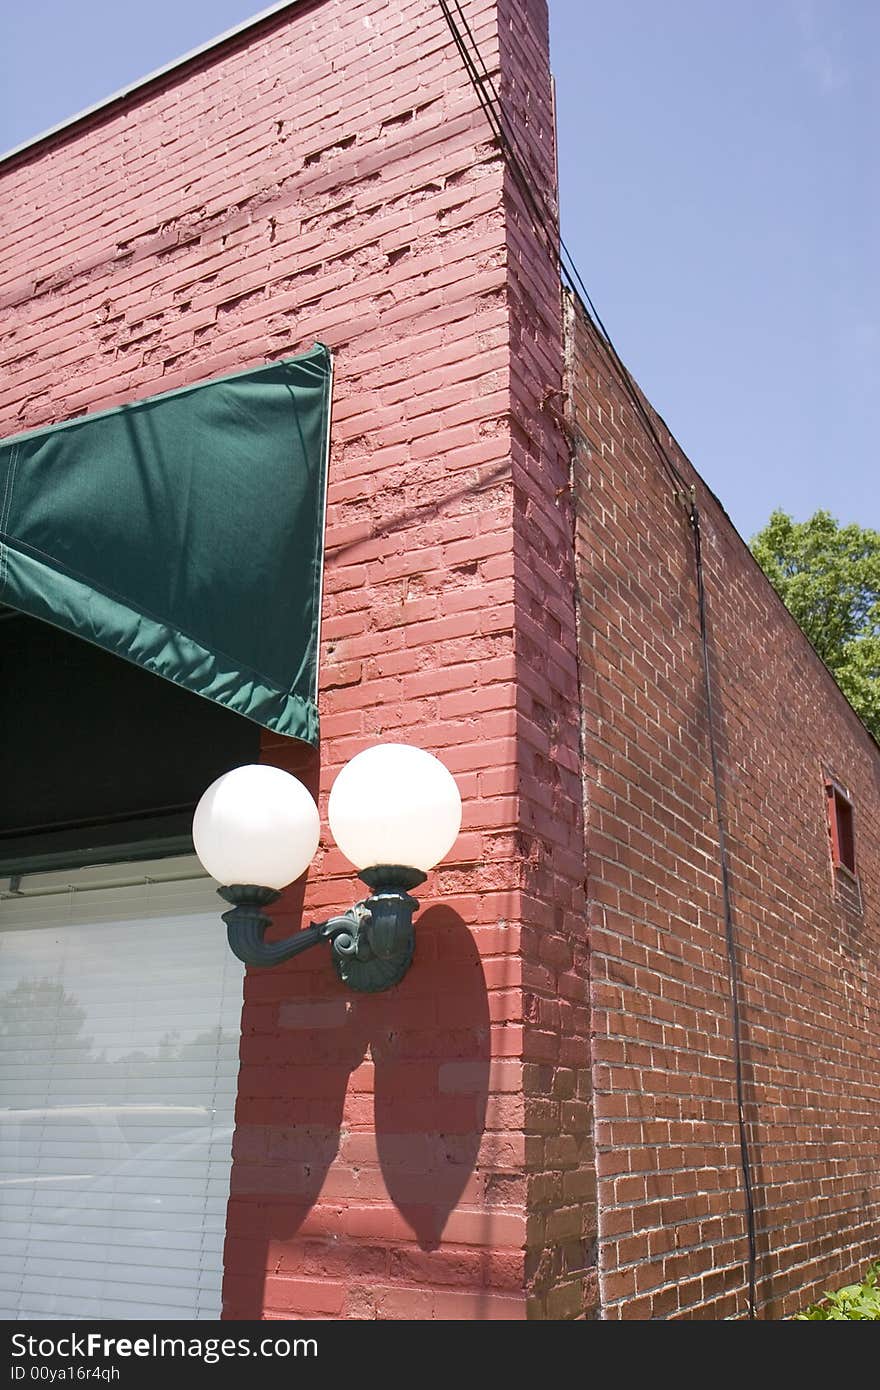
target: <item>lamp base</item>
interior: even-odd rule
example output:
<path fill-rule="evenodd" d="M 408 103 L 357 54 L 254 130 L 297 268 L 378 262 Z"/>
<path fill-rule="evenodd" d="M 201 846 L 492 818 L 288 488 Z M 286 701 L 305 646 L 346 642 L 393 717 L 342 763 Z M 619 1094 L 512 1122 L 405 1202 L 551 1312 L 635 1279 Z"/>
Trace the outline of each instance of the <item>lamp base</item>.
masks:
<path fill-rule="evenodd" d="M 266 930 L 272 925 L 272 920 L 262 909 L 281 898 L 280 891 L 256 885 L 229 885 L 218 888 L 218 894 L 223 900 L 233 905 L 231 910 L 221 915 L 226 924 L 228 942 L 234 954 L 248 966 L 269 967 L 277 965 L 323 940 L 322 927 L 314 925 L 297 933 L 283 941 L 267 943 L 264 939 Z"/>
<path fill-rule="evenodd" d="M 427 875 L 418 869 L 399 865 L 377 865 L 359 871 L 359 877 L 376 893 L 384 893 L 403 890 L 404 892 L 418 886 L 426 881 Z"/>
<path fill-rule="evenodd" d="M 382 958 L 369 954 L 369 947 L 363 942 L 364 956 L 340 954 L 335 941 L 332 950 L 334 968 L 340 981 L 349 988 L 358 992 L 380 992 L 396 985 L 406 974 L 412 962 L 414 951 L 414 934 L 411 929 L 408 943 L 401 952 L 393 957 Z"/>
<path fill-rule="evenodd" d="M 346 986 L 359 992 L 379 992 L 397 984 L 407 972 L 412 962 L 415 945 L 413 917 L 419 906 L 419 902 L 405 891 L 425 881 L 426 874 L 407 866 L 379 865 L 360 871 L 360 877 L 372 890 L 370 897 L 362 904 L 363 916 L 354 931 L 337 935 L 332 942 L 333 961 L 338 977 Z"/>
<path fill-rule="evenodd" d="M 322 942 L 328 942 L 338 978 L 350 988 L 360 992 L 377 992 L 390 988 L 403 978 L 413 959 L 415 940 L 412 919 L 420 904 L 405 891 L 425 881 L 425 873 L 405 866 L 381 865 L 362 870 L 360 877 L 372 890 L 369 897 L 342 914 L 299 930 L 283 940 L 267 942 L 264 936 L 272 920 L 262 909 L 281 897 L 279 891 L 254 885 L 227 885 L 217 890 L 223 899 L 234 906 L 223 915 L 230 947 L 239 959 L 253 967 L 276 966 Z"/>

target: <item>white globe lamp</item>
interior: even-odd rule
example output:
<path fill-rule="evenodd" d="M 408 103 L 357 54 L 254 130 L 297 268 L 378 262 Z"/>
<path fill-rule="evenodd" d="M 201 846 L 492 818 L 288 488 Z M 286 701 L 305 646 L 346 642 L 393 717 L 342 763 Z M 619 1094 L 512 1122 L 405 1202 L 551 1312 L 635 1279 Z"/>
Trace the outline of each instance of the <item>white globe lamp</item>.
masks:
<path fill-rule="evenodd" d="M 339 773 L 330 792 L 328 815 L 331 831 L 341 851 L 360 870 L 370 870 L 377 866 L 400 866 L 418 871 L 418 881 L 448 853 L 459 834 L 462 812 L 460 792 L 452 775 L 439 759 L 421 748 L 399 743 L 376 745 L 356 755 Z"/>
<path fill-rule="evenodd" d="M 282 939 L 266 936 L 273 922 L 263 909 L 280 897 L 280 890 L 303 874 L 319 842 L 319 816 L 313 799 L 300 781 L 279 769 L 263 765 L 242 766 L 217 779 L 202 796 L 195 813 L 192 836 L 200 863 L 220 883 L 219 894 L 232 908 L 223 915 L 230 948 L 245 964 L 256 968 L 277 966 L 322 943 L 329 946 L 336 974 L 345 986 L 363 993 L 388 989 L 401 981 L 412 963 L 415 945 L 413 918 L 420 905 L 409 893 L 451 849 L 461 828 L 461 799 L 455 780 L 438 758 L 418 748 L 396 742 L 365 749 L 341 770 L 331 790 L 328 819 L 337 842 L 371 890 L 369 896 L 341 913 L 302 928 Z"/>
<path fill-rule="evenodd" d="M 198 803 L 193 822 L 193 839 L 196 853 L 205 870 L 222 885 L 253 885 L 278 891 L 301 876 L 316 852 L 320 835 L 319 813 L 311 795 L 298 779 L 277 767 L 246 764 L 221 776 L 209 786 Z"/>

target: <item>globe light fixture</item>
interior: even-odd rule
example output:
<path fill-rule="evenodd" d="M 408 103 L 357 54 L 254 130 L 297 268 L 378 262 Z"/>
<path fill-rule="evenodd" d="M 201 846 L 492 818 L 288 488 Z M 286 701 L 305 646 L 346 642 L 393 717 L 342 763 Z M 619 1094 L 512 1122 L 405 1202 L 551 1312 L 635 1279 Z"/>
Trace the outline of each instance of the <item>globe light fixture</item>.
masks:
<path fill-rule="evenodd" d="M 303 874 L 318 848 L 321 824 L 316 804 L 302 783 L 281 769 L 264 765 L 241 766 L 217 779 L 204 793 L 194 814 L 193 835 L 195 850 L 205 870 L 223 883 L 255 883 L 278 891 Z"/>
<path fill-rule="evenodd" d="M 371 747 L 355 756 L 339 773 L 332 788 L 328 805 L 328 818 L 333 836 L 344 855 L 361 871 L 390 862 L 411 866 L 423 875 L 443 859 L 457 839 L 461 822 L 461 799 L 453 776 L 435 756 L 417 747 L 396 743 Z"/>
<path fill-rule="evenodd" d="M 262 765 L 241 766 L 220 777 L 205 791 L 194 813 L 193 836 L 196 853 L 206 871 L 220 883 L 219 894 L 233 908 L 223 915 L 232 951 L 251 966 L 273 966 L 325 941 L 340 979 L 355 990 L 374 992 L 396 984 L 410 967 L 415 943 L 413 917 L 420 904 L 408 892 L 424 881 L 428 871 L 451 850 L 461 825 L 461 798 L 453 776 L 435 756 L 410 745 L 391 743 L 369 748 L 352 759 L 337 776 L 330 794 L 328 818 L 336 842 L 370 890 L 370 895 L 340 915 L 300 930 L 280 942 L 264 941 L 271 920 L 262 909 L 278 899 L 280 890 L 303 874 L 317 849 L 321 829 L 316 805 L 301 781 L 280 769 Z"/>

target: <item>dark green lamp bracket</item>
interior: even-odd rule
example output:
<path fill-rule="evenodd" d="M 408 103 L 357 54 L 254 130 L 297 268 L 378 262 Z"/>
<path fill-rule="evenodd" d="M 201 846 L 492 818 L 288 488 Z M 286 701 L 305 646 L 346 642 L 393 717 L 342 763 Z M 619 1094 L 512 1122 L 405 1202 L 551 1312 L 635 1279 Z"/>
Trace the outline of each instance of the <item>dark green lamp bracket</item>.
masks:
<path fill-rule="evenodd" d="M 359 992 L 377 992 L 391 987 L 402 979 L 412 962 L 415 936 L 413 918 L 420 904 L 406 892 L 424 882 L 427 875 L 415 869 L 399 866 L 382 865 L 363 870 L 359 875 L 371 890 L 370 896 L 339 915 L 309 926 L 280 941 L 267 943 L 264 938 L 272 920 L 262 909 L 281 897 L 277 890 L 251 885 L 232 885 L 218 889 L 220 896 L 234 907 L 223 915 L 231 950 L 242 962 L 255 967 L 272 967 L 324 942 L 329 944 L 336 973 L 344 984 Z"/>

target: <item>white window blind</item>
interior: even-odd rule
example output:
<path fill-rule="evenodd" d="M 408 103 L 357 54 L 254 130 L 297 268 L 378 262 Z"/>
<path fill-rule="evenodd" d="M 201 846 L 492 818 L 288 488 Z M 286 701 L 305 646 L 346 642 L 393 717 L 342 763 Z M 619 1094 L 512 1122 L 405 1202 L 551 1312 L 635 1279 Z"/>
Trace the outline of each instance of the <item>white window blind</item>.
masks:
<path fill-rule="evenodd" d="M 32 876 L 12 885 L 0 880 L 0 1315 L 10 1319 L 218 1319 L 234 1106 L 237 1083 L 243 968 L 227 947 L 217 894 L 191 859 Z"/>

